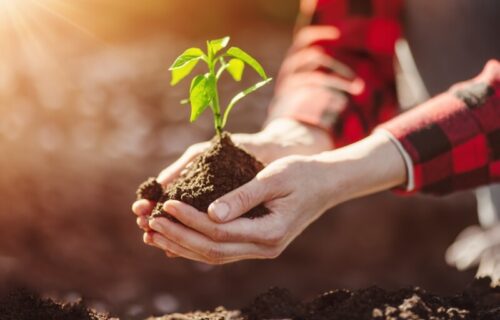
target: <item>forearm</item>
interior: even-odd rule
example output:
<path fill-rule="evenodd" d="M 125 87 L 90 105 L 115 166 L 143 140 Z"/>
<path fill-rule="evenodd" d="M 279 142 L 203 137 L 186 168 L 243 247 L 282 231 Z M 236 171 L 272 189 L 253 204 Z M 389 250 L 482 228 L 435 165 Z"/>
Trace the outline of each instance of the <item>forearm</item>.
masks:
<path fill-rule="evenodd" d="M 313 160 L 320 166 L 322 166 L 325 173 L 324 178 L 324 182 L 325 190 L 332 194 L 330 206 L 356 198 L 396 187 L 405 183 L 406 179 L 406 169 L 404 160 L 398 149 L 390 139 L 385 135 L 377 133 L 369 136 L 358 142 L 334 151 L 326 152 L 313 156 Z"/>

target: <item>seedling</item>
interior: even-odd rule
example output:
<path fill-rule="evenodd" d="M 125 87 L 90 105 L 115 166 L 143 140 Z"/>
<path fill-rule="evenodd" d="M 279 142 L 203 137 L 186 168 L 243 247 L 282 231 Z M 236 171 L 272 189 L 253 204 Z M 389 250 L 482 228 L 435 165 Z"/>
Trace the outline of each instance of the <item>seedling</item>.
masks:
<path fill-rule="evenodd" d="M 177 58 L 169 69 L 172 73 L 171 85 L 175 85 L 188 76 L 200 61 L 205 62 L 208 67 L 208 72 L 194 77 L 191 82 L 189 98 L 180 102 L 183 103 L 190 103 L 191 107 L 191 111 L 190 122 L 196 121 L 209 106 L 212 111 L 214 118 L 214 124 L 217 135 L 220 137 L 224 128 L 227 123 L 229 115 L 236 104 L 245 97 L 273 80 L 267 76 L 263 68 L 259 62 L 243 50 L 237 47 L 231 47 L 223 53 L 222 51 L 229 45 L 230 37 L 223 37 L 225 38 L 207 41 L 207 50 L 206 54 L 201 48 L 190 48 L 186 50 Z M 240 92 L 234 96 L 224 110 L 221 110 L 218 87 L 218 82 L 220 78 L 225 71 L 229 73 L 236 82 L 241 81 L 244 71 L 246 64 L 254 69 L 263 80 Z"/>

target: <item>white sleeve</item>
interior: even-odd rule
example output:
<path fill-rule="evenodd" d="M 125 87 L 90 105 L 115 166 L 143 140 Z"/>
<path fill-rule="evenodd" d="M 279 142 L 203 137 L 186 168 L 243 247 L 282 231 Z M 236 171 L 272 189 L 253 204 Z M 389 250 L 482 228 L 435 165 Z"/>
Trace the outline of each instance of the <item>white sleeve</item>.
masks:
<path fill-rule="evenodd" d="M 409 192 L 413 191 L 415 189 L 415 185 L 413 167 L 413 162 L 411 158 L 399 140 L 395 138 L 393 134 L 389 131 L 384 129 L 376 129 L 375 133 L 384 135 L 392 141 L 399 151 L 404 160 L 406 166 L 407 176 L 407 181 L 406 185 L 405 190 Z"/>

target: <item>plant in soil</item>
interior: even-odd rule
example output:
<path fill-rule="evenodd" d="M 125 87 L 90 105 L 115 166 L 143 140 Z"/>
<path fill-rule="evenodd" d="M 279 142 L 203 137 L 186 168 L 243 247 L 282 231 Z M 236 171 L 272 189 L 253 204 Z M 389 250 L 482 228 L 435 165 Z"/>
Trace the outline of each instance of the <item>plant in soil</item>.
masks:
<path fill-rule="evenodd" d="M 177 179 L 164 189 L 154 178 L 150 178 L 139 187 L 137 194 L 139 199 L 147 199 L 158 203 L 152 213 L 153 217 L 163 216 L 174 219 L 162 210 L 164 202 L 168 200 L 178 200 L 188 204 L 203 212 L 207 212 L 208 206 L 218 198 L 251 180 L 265 165 L 245 150 L 234 144 L 229 133 L 224 130 L 231 112 L 238 102 L 251 93 L 269 83 L 272 79 L 268 77 L 260 63 L 250 55 L 238 47 L 231 47 L 226 50 L 230 40 L 229 36 L 224 38 L 208 41 L 206 52 L 199 48 L 190 48 L 184 51 L 174 62 L 170 68 L 172 75 L 171 85 L 176 85 L 190 74 L 200 61 L 205 63 L 209 72 L 197 75 L 192 79 L 189 92 L 189 98 L 180 103 L 190 103 L 191 109 L 190 121 L 194 123 L 208 108 L 212 111 L 216 135 L 211 141 L 210 147 L 196 158 L 192 162 Z M 241 81 L 246 66 L 252 68 L 263 80 L 236 94 L 223 109 L 221 106 L 218 84 L 222 75 L 227 73 L 236 81 Z M 261 204 L 243 216 L 249 218 L 254 218 L 264 215 L 269 211 Z"/>

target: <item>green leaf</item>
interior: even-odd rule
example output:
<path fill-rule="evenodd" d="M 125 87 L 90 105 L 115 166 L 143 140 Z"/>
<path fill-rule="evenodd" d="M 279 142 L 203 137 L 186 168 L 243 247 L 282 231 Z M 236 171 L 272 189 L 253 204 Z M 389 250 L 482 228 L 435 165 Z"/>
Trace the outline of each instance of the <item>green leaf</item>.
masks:
<path fill-rule="evenodd" d="M 198 119 L 201 114 L 205 111 L 212 101 L 214 95 L 215 89 L 215 82 L 210 74 L 206 73 L 208 74 L 203 75 L 199 75 L 195 77 L 192 81 L 190 91 L 190 95 L 189 100 L 191 104 L 191 114 L 190 121 L 193 122 Z"/>
<path fill-rule="evenodd" d="M 177 84 L 186 77 L 188 76 L 198 63 L 199 59 L 195 60 L 193 60 L 189 62 L 182 67 L 177 69 L 172 70 L 172 78 L 170 84 L 173 86 Z"/>
<path fill-rule="evenodd" d="M 242 91 L 233 97 L 225 111 L 222 126 L 224 128 L 227 123 L 227 122 L 229 114 L 236 104 L 242 99 L 251 93 L 255 91 L 272 81 L 272 78 L 268 78 Z"/>
<path fill-rule="evenodd" d="M 208 47 L 209 51 L 211 51 L 213 55 L 217 54 L 220 50 L 224 48 L 229 44 L 230 38 L 231 37 L 227 36 L 219 39 L 208 41 Z"/>
<path fill-rule="evenodd" d="M 170 66 L 169 70 L 173 70 L 176 69 L 181 68 L 191 61 L 193 60 L 200 59 L 204 54 L 202 50 L 198 48 L 190 48 L 186 50 L 185 50 L 181 55 L 177 57 L 173 64 Z"/>
<path fill-rule="evenodd" d="M 263 68 L 257 60 L 239 48 L 235 47 L 231 47 L 227 52 L 226 54 L 231 57 L 236 58 L 243 61 L 244 62 L 254 69 L 263 79 L 267 79 L 268 78 Z"/>
<path fill-rule="evenodd" d="M 198 48 L 191 48 L 188 49 L 176 59 L 172 65 L 169 69 L 172 73 L 171 85 L 175 85 L 191 73 L 191 72 L 195 67 L 199 61 L 201 59 L 205 56 L 202 50 Z"/>
<path fill-rule="evenodd" d="M 231 74 L 235 81 L 241 81 L 245 65 L 245 64 L 242 60 L 234 58 L 230 60 L 227 67 L 227 71 Z"/>

